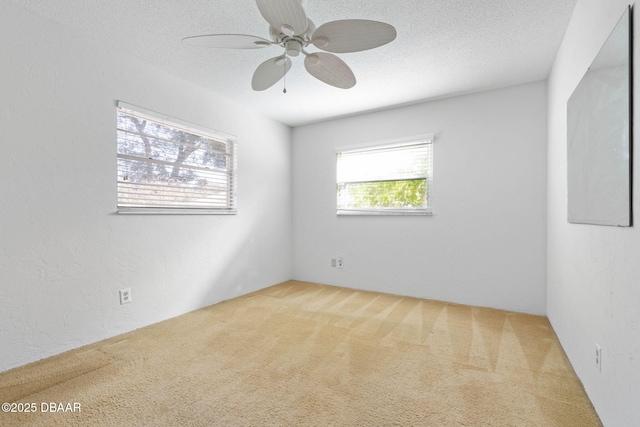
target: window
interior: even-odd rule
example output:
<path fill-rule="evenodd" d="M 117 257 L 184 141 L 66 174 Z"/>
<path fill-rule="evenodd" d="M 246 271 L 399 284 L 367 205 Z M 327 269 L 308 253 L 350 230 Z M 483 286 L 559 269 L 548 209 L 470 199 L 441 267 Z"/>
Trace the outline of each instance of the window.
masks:
<path fill-rule="evenodd" d="M 235 138 L 174 119 L 119 102 L 117 112 L 117 207 L 119 213 L 212 213 L 231 214 L 236 213 L 236 143 Z"/>
<path fill-rule="evenodd" d="M 430 193 L 432 182 L 432 135 L 427 135 L 403 140 L 378 144 L 370 144 L 364 147 L 337 150 L 337 215 L 431 215 Z"/>

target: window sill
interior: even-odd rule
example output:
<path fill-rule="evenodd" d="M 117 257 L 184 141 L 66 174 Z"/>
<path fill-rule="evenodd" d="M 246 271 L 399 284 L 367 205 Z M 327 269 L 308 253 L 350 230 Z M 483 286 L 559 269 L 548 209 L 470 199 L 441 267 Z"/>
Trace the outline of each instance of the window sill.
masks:
<path fill-rule="evenodd" d="M 233 215 L 237 214 L 237 210 L 196 209 L 174 208 L 120 208 L 115 212 L 118 214 L 132 214 L 137 215 L 137 214 L 168 215 Z"/>
<path fill-rule="evenodd" d="M 430 216 L 434 213 L 430 210 L 375 210 L 353 209 L 338 209 L 337 212 L 337 216 Z"/>

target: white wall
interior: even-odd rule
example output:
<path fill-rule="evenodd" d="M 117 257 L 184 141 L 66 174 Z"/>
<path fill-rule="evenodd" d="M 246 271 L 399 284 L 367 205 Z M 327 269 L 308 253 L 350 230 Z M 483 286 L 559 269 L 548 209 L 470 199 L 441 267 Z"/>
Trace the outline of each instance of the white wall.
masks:
<path fill-rule="evenodd" d="M 47 21 L 0 0 L 0 195 L 0 371 L 203 307 L 223 300 L 291 278 L 291 129 L 129 57 L 97 49 Z M 151 216 L 114 214 L 116 202 L 115 100 L 121 100 L 237 136 L 239 147 L 239 213 L 234 216 Z M 119 306 L 118 289 L 131 286 L 133 303 Z"/>
<path fill-rule="evenodd" d="M 580 80 L 629 3 L 625 0 L 578 0 L 575 10 L 549 79 L 548 196 L 548 316 L 564 348 L 604 424 L 609 427 L 640 425 L 640 264 L 640 231 L 637 227 L 623 228 L 571 224 L 567 224 L 567 101 Z M 594 362 L 595 342 L 602 346 L 602 373 L 598 372 Z M 635 167 L 633 199 L 638 201 L 640 181 Z M 636 81 L 634 95 L 637 104 L 639 86 Z M 633 52 L 637 59 L 639 50 L 637 41 Z M 634 121 L 638 123 L 638 108 L 634 114 Z M 636 129 L 634 142 L 638 140 Z"/>
<path fill-rule="evenodd" d="M 540 314 L 545 313 L 546 203 L 546 83 L 541 82 L 477 94 L 452 98 L 295 128 L 293 134 L 293 189 L 294 211 L 293 250 L 295 279 Z M 335 147 L 434 132 L 434 216 L 428 217 L 337 217 L 335 211 Z M 344 270 L 330 267 L 330 258 L 344 257 Z"/>

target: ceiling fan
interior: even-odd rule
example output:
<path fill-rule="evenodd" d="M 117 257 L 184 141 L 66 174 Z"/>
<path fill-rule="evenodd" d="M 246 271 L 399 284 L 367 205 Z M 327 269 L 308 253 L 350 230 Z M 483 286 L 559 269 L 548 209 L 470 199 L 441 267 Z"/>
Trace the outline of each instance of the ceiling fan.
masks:
<path fill-rule="evenodd" d="M 248 49 L 257 49 L 276 45 L 285 49 L 283 53 L 260 64 L 253 74 L 252 88 L 257 91 L 266 90 L 282 79 L 292 66 L 291 58 L 303 54 L 305 68 L 311 75 L 327 84 L 344 89 L 352 88 L 356 83 L 356 78 L 348 65 L 333 53 L 344 53 L 361 51 L 379 47 L 396 39 L 396 29 L 391 25 L 378 21 L 355 19 L 338 20 L 326 23 L 317 28 L 306 15 L 300 0 L 256 0 L 260 13 L 269 24 L 269 33 L 271 40 L 255 36 L 242 34 L 216 34 L 187 37 L 181 40 L 190 45 L 217 48 Z M 309 52 L 304 49 L 311 45 L 326 52 Z"/>

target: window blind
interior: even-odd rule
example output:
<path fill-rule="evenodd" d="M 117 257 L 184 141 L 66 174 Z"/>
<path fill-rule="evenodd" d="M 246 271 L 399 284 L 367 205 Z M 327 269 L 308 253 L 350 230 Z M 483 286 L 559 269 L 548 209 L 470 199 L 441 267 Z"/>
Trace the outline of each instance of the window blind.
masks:
<path fill-rule="evenodd" d="M 140 109 L 119 102 L 117 112 L 117 202 L 118 212 L 125 213 L 236 213 L 236 142 L 234 138 L 175 120 Z"/>

